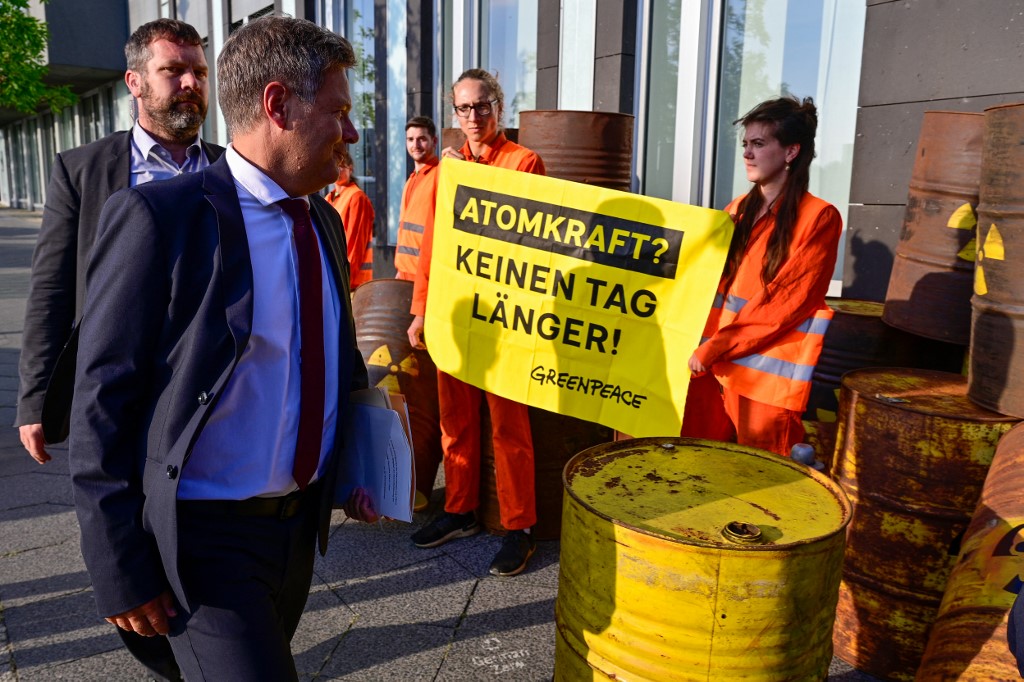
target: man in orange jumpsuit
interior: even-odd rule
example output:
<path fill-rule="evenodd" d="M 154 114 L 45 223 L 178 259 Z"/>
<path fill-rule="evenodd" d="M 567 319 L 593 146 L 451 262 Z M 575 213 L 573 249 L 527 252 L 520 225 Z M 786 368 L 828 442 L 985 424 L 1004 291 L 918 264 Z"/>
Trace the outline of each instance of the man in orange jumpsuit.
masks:
<path fill-rule="evenodd" d="M 481 467 L 479 409 L 481 395 L 486 396 L 491 417 L 493 445 L 501 523 L 509 531 L 489 568 L 493 575 L 511 576 L 522 572 L 535 549 L 535 541 L 530 531 L 536 520 L 533 446 L 527 407 L 476 388 L 439 371 L 438 385 L 446 486 L 445 512 L 415 533 L 411 538 L 418 547 L 434 547 L 456 538 L 473 535 L 481 529 L 475 513 L 479 503 L 479 484 Z M 503 96 L 500 86 L 492 75 L 480 69 L 472 69 L 463 73 L 452 89 L 454 109 L 467 140 L 460 150 L 445 148 L 443 156 L 536 174 L 545 174 L 543 160 L 535 153 L 508 140 L 498 127 L 503 111 Z M 412 346 L 421 347 L 432 247 L 433 227 L 431 222 L 424 234 L 411 311 L 415 317 L 408 331 Z"/>
<path fill-rule="evenodd" d="M 349 153 L 345 152 L 334 189 L 329 192 L 326 199 L 340 215 L 345 234 L 347 250 L 347 258 L 350 269 L 350 287 L 353 292 L 357 287 L 373 278 L 372 267 L 373 254 L 371 240 L 373 234 L 374 212 L 372 204 L 367 196 L 357 184 L 353 175 L 354 163 Z"/>
<path fill-rule="evenodd" d="M 406 125 L 406 143 L 407 151 L 414 162 L 414 171 L 409 177 L 403 191 L 396 250 L 394 262 L 397 271 L 396 279 L 414 281 L 418 269 L 425 226 L 432 225 L 436 202 L 438 167 L 436 126 L 431 119 L 423 116 L 410 118 Z"/>

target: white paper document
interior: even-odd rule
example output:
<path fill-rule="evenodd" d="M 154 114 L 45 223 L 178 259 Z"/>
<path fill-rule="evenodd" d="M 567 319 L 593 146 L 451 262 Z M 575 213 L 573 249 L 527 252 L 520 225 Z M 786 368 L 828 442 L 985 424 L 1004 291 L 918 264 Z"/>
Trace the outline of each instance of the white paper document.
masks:
<path fill-rule="evenodd" d="M 342 505 L 356 487 L 362 487 L 370 496 L 374 509 L 379 515 L 408 522 L 412 522 L 412 510 L 415 492 L 415 472 L 412 448 L 398 413 L 391 407 L 386 392 L 373 388 L 352 394 L 348 415 L 345 456 L 339 467 L 337 488 L 335 495 L 336 506 Z"/>

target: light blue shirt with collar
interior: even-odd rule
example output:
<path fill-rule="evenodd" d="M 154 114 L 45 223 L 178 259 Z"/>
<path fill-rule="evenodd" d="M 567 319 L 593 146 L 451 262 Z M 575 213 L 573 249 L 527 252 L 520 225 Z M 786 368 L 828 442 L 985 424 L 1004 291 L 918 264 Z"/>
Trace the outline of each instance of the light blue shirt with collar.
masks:
<path fill-rule="evenodd" d="M 169 179 L 181 174 L 195 172 L 206 168 L 209 164 L 198 135 L 186 151 L 186 161 L 180 166 L 174 161 L 170 153 L 155 140 L 136 122 L 132 127 L 131 149 L 130 186 L 135 187 L 152 181 Z"/>
<path fill-rule="evenodd" d="M 261 496 L 280 496 L 297 489 L 292 473 L 299 418 L 300 388 L 299 352 L 300 342 L 298 260 L 292 233 L 293 221 L 275 202 L 289 197 L 283 189 L 229 146 L 225 153 L 234 180 L 243 216 L 253 272 L 253 308 L 252 333 L 242 356 L 182 470 L 178 491 L 178 499 L 242 499 Z M 320 239 L 323 298 L 326 387 L 322 448 L 317 476 L 322 475 L 328 454 L 332 451 L 338 413 L 339 331 L 342 307 L 334 277 Z"/>

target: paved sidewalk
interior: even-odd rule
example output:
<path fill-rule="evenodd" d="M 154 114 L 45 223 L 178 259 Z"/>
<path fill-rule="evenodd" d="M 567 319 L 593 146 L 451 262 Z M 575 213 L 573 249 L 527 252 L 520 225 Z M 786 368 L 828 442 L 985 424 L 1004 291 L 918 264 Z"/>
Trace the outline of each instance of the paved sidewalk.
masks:
<path fill-rule="evenodd" d="M 338 511 L 327 556 L 317 560 L 311 595 L 293 647 L 302 680 L 551 680 L 554 662 L 554 604 L 558 582 L 558 542 L 541 542 L 527 572 L 509 580 L 489 576 L 486 570 L 501 540 L 484 534 L 427 551 L 413 547 L 408 536 L 427 516 L 418 514 L 416 526 L 395 522 L 370 526 L 348 521 Z M 17 391 L 17 366 L 31 258 L 41 214 L 0 208 L 0 682 L 48 680 L 145 680 L 145 672 L 121 647 L 113 628 L 97 616 L 87 573 L 81 558 L 65 449 L 53 448 L 54 461 L 38 466 L 22 449 L 12 425 Z M 829 679 L 853 682 L 873 679 L 836 662 Z M 439 480 L 431 504 L 436 508 L 443 496 L 443 480 Z"/>

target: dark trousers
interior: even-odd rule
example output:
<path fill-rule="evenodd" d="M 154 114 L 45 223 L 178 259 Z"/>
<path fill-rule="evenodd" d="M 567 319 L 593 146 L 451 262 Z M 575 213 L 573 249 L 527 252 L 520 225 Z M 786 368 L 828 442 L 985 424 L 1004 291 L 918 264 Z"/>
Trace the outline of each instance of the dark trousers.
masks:
<path fill-rule="evenodd" d="M 309 495 L 296 515 L 286 519 L 238 514 L 219 508 L 216 503 L 179 502 L 179 564 L 182 583 L 194 610 L 180 613 L 172 625 L 170 644 L 186 681 L 211 680 L 282 681 L 298 679 L 289 645 L 305 606 L 311 581 L 317 529 L 316 497 Z"/>
<path fill-rule="evenodd" d="M 167 637 L 161 636 L 147 637 L 115 627 L 125 646 L 132 655 L 155 676 L 156 680 L 166 682 L 179 682 L 182 678 Z"/>

